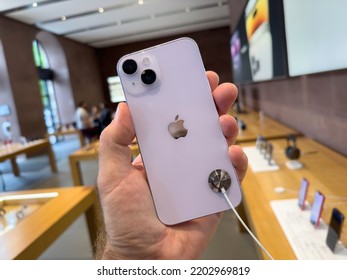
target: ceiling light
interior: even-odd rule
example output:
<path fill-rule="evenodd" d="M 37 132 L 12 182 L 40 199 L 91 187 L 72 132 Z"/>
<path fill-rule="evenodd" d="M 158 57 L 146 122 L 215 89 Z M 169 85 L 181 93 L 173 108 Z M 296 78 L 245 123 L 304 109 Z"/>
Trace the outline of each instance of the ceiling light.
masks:
<path fill-rule="evenodd" d="M 35 1 L 33 4 L 32 2 L 32 7 L 37 7 L 38 5 Z"/>
<path fill-rule="evenodd" d="M 188 5 L 185 9 L 186 12 L 190 12 L 190 10 L 191 10 L 189 6 Z"/>
<path fill-rule="evenodd" d="M 100 7 L 98 10 L 99 13 L 103 13 L 104 12 L 104 8 Z"/>
<path fill-rule="evenodd" d="M 66 16 L 62 16 L 61 19 L 63 21 L 65 21 L 67 19 Z"/>
<path fill-rule="evenodd" d="M 138 0 L 138 4 L 140 5 L 144 4 L 144 1 L 142 0 Z"/>
<path fill-rule="evenodd" d="M 117 23 L 117 25 L 121 25 L 122 24 L 121 20 L 118 20 Z"/>

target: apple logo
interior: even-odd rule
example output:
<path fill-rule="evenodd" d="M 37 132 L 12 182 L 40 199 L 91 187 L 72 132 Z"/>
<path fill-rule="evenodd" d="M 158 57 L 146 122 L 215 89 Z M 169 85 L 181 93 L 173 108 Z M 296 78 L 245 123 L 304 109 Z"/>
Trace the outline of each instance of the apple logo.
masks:
<path fill-rule="evenodd" d="M 175 122 L 170 123 L 168 127 L 168 130 L 171 136 L 175 139 L 177 139 L 181 137 L 185 137 L 186 136 L 188 131 L 184 126 L 184 120 L 179 119 L 179 115 L 178 114 L 175 118 Z"/>

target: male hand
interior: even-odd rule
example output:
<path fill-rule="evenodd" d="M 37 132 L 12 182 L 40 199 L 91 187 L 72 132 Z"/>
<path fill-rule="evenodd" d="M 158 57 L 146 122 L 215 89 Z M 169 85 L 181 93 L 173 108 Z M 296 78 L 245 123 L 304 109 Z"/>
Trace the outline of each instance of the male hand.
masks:
<path fill-rule="evenodd" d="M 194 259 L 200 257 L 214 233 L 221 219 L 221 213 L 211 215 L 172 226 L 163 225 L 157 217 L 141 157 L 139 156 L 131 163 L 131 153 L 129 147 L 135 135 L 130 112 L 126 104 L 121 102 L 118 106 L 115 118 L 112 122 L 102 133 L 100 138 L 98 187 L 105 224 L 105 245 L 97 258 L 110 259 Z M 247 167 L 247 159 L 241 148 L 233 145 L 236 140 L 238 129 L 235 119 L 227 113 L 237 96 L 237 87 L 230 83 L 219 84 L 219 76 L 213 72 L 206 72 L 215 103 L 220 117 L 221 127 L 229 145 L 229 152 L 230 158 L 237 172 L 240 181 L 244 178 Z"/>

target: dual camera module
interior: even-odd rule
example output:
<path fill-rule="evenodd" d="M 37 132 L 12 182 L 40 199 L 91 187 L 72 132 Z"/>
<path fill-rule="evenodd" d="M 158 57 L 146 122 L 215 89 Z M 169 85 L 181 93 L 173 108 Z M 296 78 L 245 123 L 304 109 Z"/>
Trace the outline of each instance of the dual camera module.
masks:
<path fill-rule="evenodd" d="M 154 70 L 150 69 L 146 69 L 142 71 L 141 76 L 141 81 L 146 85 L 150 85 L 154 84 L 157 78 L 157 76 Z M 136 73 L 138 69 L 138 66 L 135 60 L 131 59 L 128 59 L 123 62 L 122 68 L 125 74 L 126 73 L 128 75 L 132 75 Z"/>

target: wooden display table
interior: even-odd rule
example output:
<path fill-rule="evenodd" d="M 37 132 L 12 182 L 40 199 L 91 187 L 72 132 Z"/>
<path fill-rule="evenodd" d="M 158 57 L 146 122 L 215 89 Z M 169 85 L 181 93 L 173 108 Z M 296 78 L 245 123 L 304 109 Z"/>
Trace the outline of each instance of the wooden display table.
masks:
<path fill-rule="evenodd" d="M 261 116 L 258 112 L 247 110 L 247 113 L 237 114 L 232 111 L 228 112 L 232 115 L 243 121 L 246 125 L 246 130 L 240 130 L 237 139 L 237 145 L 244 142 L 255 141 L 259 135 L 262 135 L 264 138 L 269 139 L 284 138 L 290 134 L 296 135 L 300 135 L 300 132 L 297 131 L 266 116 Z"/>
<path fill-rule="evenodd" d="M 347 190 L 346 186 L 347 178 L 347 158 L 310 139 L 301 137 L 297 139 L 297 145 L 301 151 L 301 155 L 300 160 L 304 165 L 302 169 L 294 170 L 289 169 L 285 166 L 286 158 L 284 152 L 286 145 L 286 140 L 282 139 L 270 140 L 274 147 L 274 159 L 281 169 L 277 171 L 260 172 L 254 173 L 249 165 L 245 179 L 242 183 L 243 189 L 243 203 L 250 226 L 260 241 L 275 259 L 297 259 L 270 205 L 270 201 L 282 199 L 297 198 L 302 178 L 304 177 L 308 179 L 310 184 L 308 200 L 311 204 L 313 200 L 313 195 L 316 190 L 321 191 L 326 197 L 325 205 L 322 216 L 325 223 L 329 224 L 332 208 L 336 206 L 347 216 Z M 347 224 L 345 222 L 341 239 L 344 244 L 347 245 Z M 285 191 L 281 193 L 275 192 L 278 186 L 284 187 Z M 242 143 L 241 147 L 254 146 L 256 143 Z M 267 258 L 263 252 L 258 251 L 263 258 Z"/>
<path fill-rule="evenodd" d="M 85 144 L 85 140 L 80 130 L 74 129 L 67 129 L 63 130 L 59 130 L 53 133 L 48 133 L 46 136 L 46 138 L 49 138 L 49 136 L 57 136 L 55 137 L 70 135 L 77 135 L 79 139 L 80 145 L 80 147 L 83 147 Z"/>
<path fill-rule="evenodd" d="M 11 163 L 13 172 L 15 176 L 20 176 L 20 171 L 18 165 L 15 158 L 19 155 L 24 154 L 28 155 L 40 152 L 46 152 L 49 157 L 50 165 L 52 172 L 57 172 L 57 167 L 54 154 L 50 142 L 46 139 L 40 139 L 42 140 L 37 140 L 27 143 L 29 144 L 12 143 L 14 144 L 0 146 L 0 162 L 10 159 Z"/>
<path fill-rule="evenodd" d="M 0 259 L 35 259 L 41 255 L 82 213 L 86 213 L 87 220 L 91 241 L 94 246 L 96 238 L 98 218 L 95 205 L 96 201 L 96 193 L 94 187 L 75 187 L 71 188 L 59 188 L 35 190 L 11 192 L 0 195 L 0 207 L 13 207 L 24 203 L 31 207 L 31 205 L 39 205 L 37 209 L 18 223 L 15 227 L 0 235 Z M 27 198 L 22 201 L 10 199 L 7 196 L 12 195 L 16 196 L 26 194 L 53 194 L 58 194 L 50 198 L 43 199 L 33 198 Z"/>
<path fill-rule="evenodd" d="M 85 146 L 69 155 L 69 161 L 72 179 L 73 179 L 73 184 L 78 186 L 79 185 L 83 185 L 83 177 L 81 172 L 80 163 L 81 161 L 90 160 L 97 160 L 98 158 L 98 151 L 99 141 L 96 141 L 92 143 Z M 137 144 L 135 143 L 134 143 L 129 146 L 131 150 L 132 154 L 133 157 L 139 154 L 139 149 Z"/>

